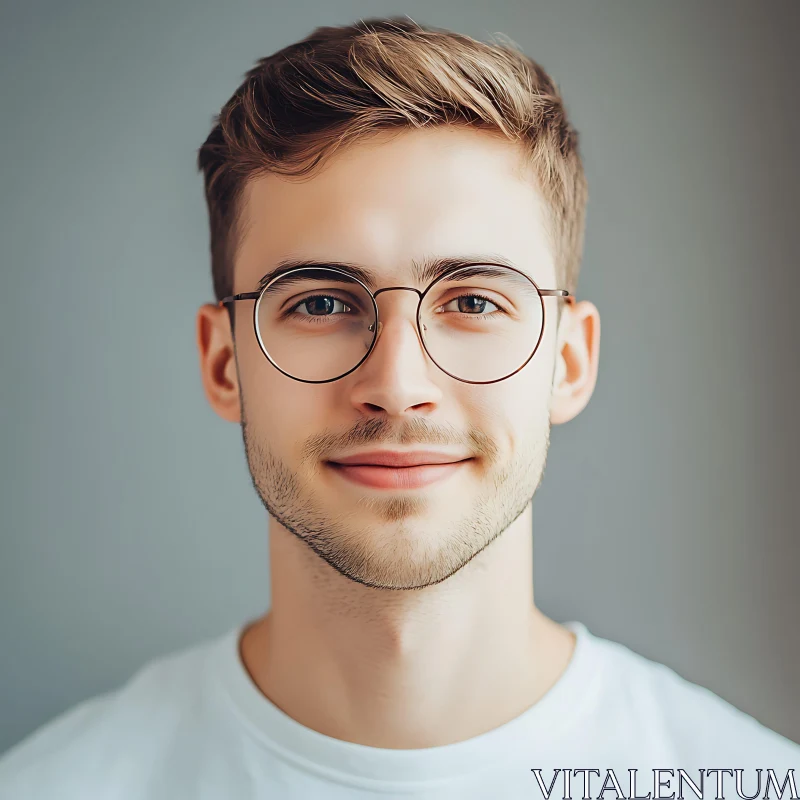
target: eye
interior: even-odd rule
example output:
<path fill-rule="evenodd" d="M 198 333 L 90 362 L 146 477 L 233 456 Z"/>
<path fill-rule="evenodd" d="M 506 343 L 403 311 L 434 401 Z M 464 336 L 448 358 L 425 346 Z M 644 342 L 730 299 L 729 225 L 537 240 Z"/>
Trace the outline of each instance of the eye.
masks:
<path fill-rule="evenodd" d="M 483 314 L 487 309 L 487 304 L 495 310 L 488 309 L 492 313 L 502 310 L 497 305 L 487 298 L 481 295 L 475 294 L 463 294 L 444 304 L 441 308 L 445 310 L 454 303 L 457 304 L 457 308 L 451 310 L 468 315 L 479 316 L 488 316 L 491 314 Z"/>
<path fill-rule="evenodd" d="M 353 310 L 343 301 L 332 296 L 326 295 L 316 295 L 314 296 L 306 297 L 290 309 L 288 313 L 292 313 L 302 316 L 330 316 L 338 304 L 345 313 Z M 301 312 L 299 309 L 305 309 Z"/>

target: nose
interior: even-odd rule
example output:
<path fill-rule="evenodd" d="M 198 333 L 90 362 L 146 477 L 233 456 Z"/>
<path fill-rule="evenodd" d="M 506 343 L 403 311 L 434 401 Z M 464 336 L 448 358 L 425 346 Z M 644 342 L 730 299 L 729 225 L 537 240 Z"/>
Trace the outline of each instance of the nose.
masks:
<path fill-rule="evenodd" d="M 379 312 L 381 317 L 374 346 L 369 356 L 354 373 L 351 395 L 352 402 L 363 413 L 384 412 L 388 415 L 399 416 L 415 411 L 432 411 L 441 400 L 442 391 L 432 379 L 434 371 L 442 374 L 428 356 L 421 341 L 416 323 L 416 310 L 420 291 L 405 287 L 388 287 L 375 293 L 376 301 L 380 293 L 392 290 L 398 291 L 393 304 L 385 303 Z"/>

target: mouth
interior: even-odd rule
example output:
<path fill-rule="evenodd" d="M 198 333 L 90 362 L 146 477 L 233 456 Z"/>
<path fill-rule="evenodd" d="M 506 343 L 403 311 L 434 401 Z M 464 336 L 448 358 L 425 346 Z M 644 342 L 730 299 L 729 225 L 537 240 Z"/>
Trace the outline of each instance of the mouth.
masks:
<path fill-rule="evenodd" d="M 441 481 L 454 475 L 475 459 L 470 458 L 442 463 L 418 464 L 406 466 L 396 466 L 380 464 L 347 464 L 331 461 L 324 462 L 337 475 L 351 482 L 372 488 L 400 490 L 422 488 Z"/>

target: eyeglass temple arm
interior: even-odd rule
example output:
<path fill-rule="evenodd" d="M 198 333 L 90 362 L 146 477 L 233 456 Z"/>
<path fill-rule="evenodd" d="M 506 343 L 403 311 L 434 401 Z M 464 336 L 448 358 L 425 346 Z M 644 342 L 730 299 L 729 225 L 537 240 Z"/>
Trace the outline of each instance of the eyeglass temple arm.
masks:
<path fill-rule="evenodd" d="M 260 293 L 258 292 L 246 292 L 226 297 L 219 301 L 217 305 L 222 308 L 228 303 L 240 300 L 253 299 L 257 299 Z M 575 304 L 575 297 L 566 290 L 554 289 L 540 289 L 539 292 L 541 296 L 560 296 L 570 304 Z"/>
<path fill-rule="evenodd" d="M 217 305 L 223 307 L 228 303 L 233 302 L 238 300 L 251 299 L 256 300 L 261 292 L 246 292 L 226 297 L 219 301 Z"/>
<path fill-rule="evenodd" d="M 576 301 L 575 297 L 567 290 L 551 289 L 538 289 L 541 296 L 555 296 L 562 297 L 568 304 L 574 305 Z"/>

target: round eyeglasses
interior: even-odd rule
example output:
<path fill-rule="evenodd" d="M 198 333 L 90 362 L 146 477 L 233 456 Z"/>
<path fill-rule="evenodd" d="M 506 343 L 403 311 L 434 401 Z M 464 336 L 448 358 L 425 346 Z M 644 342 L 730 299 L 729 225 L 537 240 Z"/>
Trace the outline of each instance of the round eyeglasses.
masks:
<path fill-rule="evenodd" d="M 458 266 L 435 279 L 423 292 L 413 287 L 385 287 L 373 293 L 360 279 L 336 267 L 301 267 L 287 270 L 272 278 L 258 291 L 233 295 L 219 300 L 219 307 L 240 300 L 255 300 L 253 319 L 257 340 L 264 355 L 282 374 L 305 383 L 328 383 L 352 373 L 367 359 L 377 343 L 382 327 L 375 298 L 384 291 L 407 290 L 419 294 L 415 321 L 421 344 L 433 363 L 447 375 L 465 383 L 484 384 L 496 383 L 517 373 L 534 357 L 543 336 L 545 320 L 544 296 L 558 296 L 573 304 L 576 299 L 565 289 L 540 289 L 530 277 L 514 268 L 489 262 Z"/>

